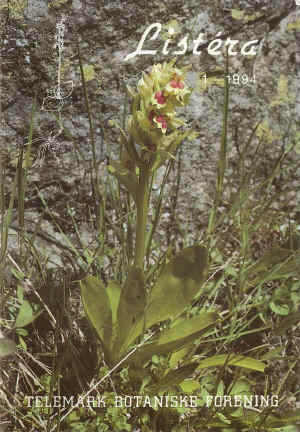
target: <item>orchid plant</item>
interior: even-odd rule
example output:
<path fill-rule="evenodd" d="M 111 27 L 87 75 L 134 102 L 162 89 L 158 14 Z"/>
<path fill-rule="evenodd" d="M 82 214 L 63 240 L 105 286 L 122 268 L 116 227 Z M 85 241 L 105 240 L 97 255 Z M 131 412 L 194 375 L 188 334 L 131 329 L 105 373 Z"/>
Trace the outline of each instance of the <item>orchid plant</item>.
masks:
<path fill-rule="evenodd" d="M 153 356 L 168 355 L 169 365 L 165 372 L 166 390 L 191 375 L 201 365 L 190 361 L 190 349 L 194 342 L 216 324 L 219 314 L 212 308 L 188 317 L 185 313 L 199 293 L 207 273 L 208 265 L 208 253 L 206 247 L 197 244 L 183 249 L 167 262 L 153 268 L 145 269 L 145 258 L 147 247 L 147 225 L 151 188 L 151 180 L 157 169 L 173 157 L 184 139 L 195 137 L 194 131 L 190 129 L 182 130 L 186 123 L 177 116 L 176 109 L 187 105 L 191 91 L 186 83 L 187 68 L 177 68 L 174 60 L 172 62 L 154 65 L 150 73 L 144 73 L 137 87 L 137 91 L 128 88 L 132 101 L 132 109 L 124 130 L 119 126 L 122 149 L 119 160 L 111 162 L 109 169 L 134 200 L 136 213 L 135 251 L 128 269 L 125 281 L 122 285 L 116 281 L 111 281 L 105 286 L 99 277 L 88 276 L 81 281 L 81 294 L 86 313 L 97 332 L 100 338 L 106 364 L 114 369 L 121 364 L 141 369 Z M 262 372 L 265 366 L 263 362 L 233 354 L 230 361 L 240 367 L 249 367 Z M 151 341 L 144 344 L 143 338 L 154 326 L 168 320 L 169 325 L 150 334 Z M 216 356 L 210 359 L 214 365 L 223 365 L 226 358 Z M 157 389 L 150 380 L 146 390 Z"/>

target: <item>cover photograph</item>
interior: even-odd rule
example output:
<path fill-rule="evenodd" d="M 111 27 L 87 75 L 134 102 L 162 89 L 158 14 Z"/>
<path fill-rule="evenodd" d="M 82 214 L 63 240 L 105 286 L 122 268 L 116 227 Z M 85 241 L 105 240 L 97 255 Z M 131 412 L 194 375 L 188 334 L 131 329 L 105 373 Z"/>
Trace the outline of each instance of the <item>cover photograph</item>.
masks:
<path fill-rule="evenodd" d="M 300 432 L 300 0 L 151 0 L 0 0 L 0 432 Z"/>

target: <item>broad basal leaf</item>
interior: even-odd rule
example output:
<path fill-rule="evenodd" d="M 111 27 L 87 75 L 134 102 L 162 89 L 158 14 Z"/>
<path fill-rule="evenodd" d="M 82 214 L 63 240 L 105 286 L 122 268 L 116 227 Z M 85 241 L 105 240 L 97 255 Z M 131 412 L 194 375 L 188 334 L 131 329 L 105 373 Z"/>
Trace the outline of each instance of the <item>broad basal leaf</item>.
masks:
<path fill-rule="evenodd" d="M 165 331 L 163 331 L 159 339 L 159 345 L 161 345 L 179 340 L 189 336 L 195 334 L 204 329 L 206 329 L 213 324 L 215 324 L 218 317 L 217 313 L 213 312 L 209 312 L 207 313 L 203 313 L 199 315 L 189 319 L 184 319 L 176 325 Z"/>
<path fill-rule="evenodd" d="M 146 314 L 136 323 L 132 327 L 127 339 L 127 347 L 146 329 L 158 322 L 170 319 L 179 314 L 187 307 L 198 292 L 204 279 L 207 269 L 208 257 L 206 248 L 199 246 L 193 246 L 185 249 L 175 256 L 166 266 L 151 291 L 146 309 Z"/>
<path fill-rule="evenodd" d="M 150 360 L 153 355 L 161 355 L 170 354 L 179 350 L 192 342 L 210 327 L 214 325 L 217 319 L 217 314 L 213 312 L 208 312 L 181 322 L 172 328 L 164 330 L 156 337 L 154 341 L 141 347 L 130 359 L 129 362 L 133 363 L 142 364 Z"/>
<path fill-rule="evenodd" d="M 114 326 L 117 322 L 117 313 L 120 299 L 121 291 L 121 287 L 118 283 L 114 281 L 110 281 L 107 286 L 107 287 L 106 291 L 109 298 L 112 315 L 112 322 Z"/>
<path fill-rule="evenodd" d="M 96 330 L 102 342 L 106 348 L 109 348 L 111 340 L 112 330 L 112 314 L 109 297 L 105 287 L 99 279 L 91 275 L 80 281 L 82 300 L 86 314 Z"/>
<path fill-rule="evenodd" d="M 118 335 L 114 349 L 114 355 L 120 356 L 125 351 L 130 342 L 128 339 L 129 334 L 136 334 L 137 327 L 139 328 L 138 335 L 142 329 L 141 326 L 143 319 L 145 308 L 145 284 L 143 271 L 137 267 L 133 267 L 129 269 L 127 280 L 122 288 L 117 314 L 118 324 Z"/>
<path fill-rule="evenodd" d="M 146 313 L 146 328 L 147 328 L 158 322 L 174 317 L 179 314 L 189 305 L 191 301 L 199 291 L 203 282 L 207 268 L 208 257 L 206 248 L 199 246 L 192 246 L 183 250 L 172 259 L 165 267 L 162 273 L 158 279 L 151 292 Z"/>
<path fill-rule="evenodd" d="M 112 350 L 115 344 L 118 337 L 118 327 L 119 329 L 118 320 L 118 310 L 122 288 L 121 287 L 118 283 L 114 281 L 110 281 L 107 286 L 106 291 L 109 299 L 112 319 L 112 333 L 111 338 L 110 349 Z"/>

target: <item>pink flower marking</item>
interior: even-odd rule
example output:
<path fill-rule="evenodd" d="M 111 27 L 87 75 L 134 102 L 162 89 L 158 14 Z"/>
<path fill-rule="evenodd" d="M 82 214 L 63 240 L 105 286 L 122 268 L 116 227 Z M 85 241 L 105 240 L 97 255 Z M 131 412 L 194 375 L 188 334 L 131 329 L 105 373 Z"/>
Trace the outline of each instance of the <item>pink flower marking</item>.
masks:
<path fill-rule="evenodd" d="M 162 129 L 167 129 L 167 122 L 165 118 L 161 115 L 155 117 L 156 122 L 161 123 Z"/>
<path fill-rule="evenodd" d="M 162 105 L 166 103 L 166 99 L 165 96 L 164 96 L 162 91 L 158 91 L 157 93 L 156 91 L 155 98 L 160 105 Z"/>
<path fill-rule="evenodd" d="M 175 79 L 170 82 L 170 86 L 173 88 L 177 88 L 182 89 L 184 88 L 184 82 L 179 80 L 176 81 Z"/>
<path fill-rule="evenodd" d="M 177 88 L 177 81 L 173 80 L 170 82 L 170 86 L 173 88 Z"/>
<path fill-rule="evenodd" d="M 151 111 L 148 116 L 148 118 L 153 125 L 155 122 L 161 124 L 161 128 L 164 132 L 167 128 L 167 122 L 166 118 L 162 115 L 156 115 L 155 111 Z"/>

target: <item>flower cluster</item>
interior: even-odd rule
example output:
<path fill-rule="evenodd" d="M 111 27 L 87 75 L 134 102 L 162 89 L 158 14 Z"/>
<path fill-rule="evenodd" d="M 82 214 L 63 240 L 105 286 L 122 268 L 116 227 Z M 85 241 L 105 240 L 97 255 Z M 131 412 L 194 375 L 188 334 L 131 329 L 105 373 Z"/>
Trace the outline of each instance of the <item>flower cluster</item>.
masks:
<path fill-rule="evenodd" d="M 186 85 L 185 81 L 186 67 L 181 69 L 174 67 L 174 61 L 166 63 L 154 65 L 150 73 L 144 73 L 142 78 L 138 84 L 138 93 L 131 93 L 133 97 L 132 115 L 129 119 L 128 129 L 137 144 L 150 151 L 154 152 L 159 149 L 166 149 L 170 143 L 169 135 L 172 131 L 185 124 L 182 120 L 176 116 L 176 108 L 187 104 L 191 91 Z"/>

